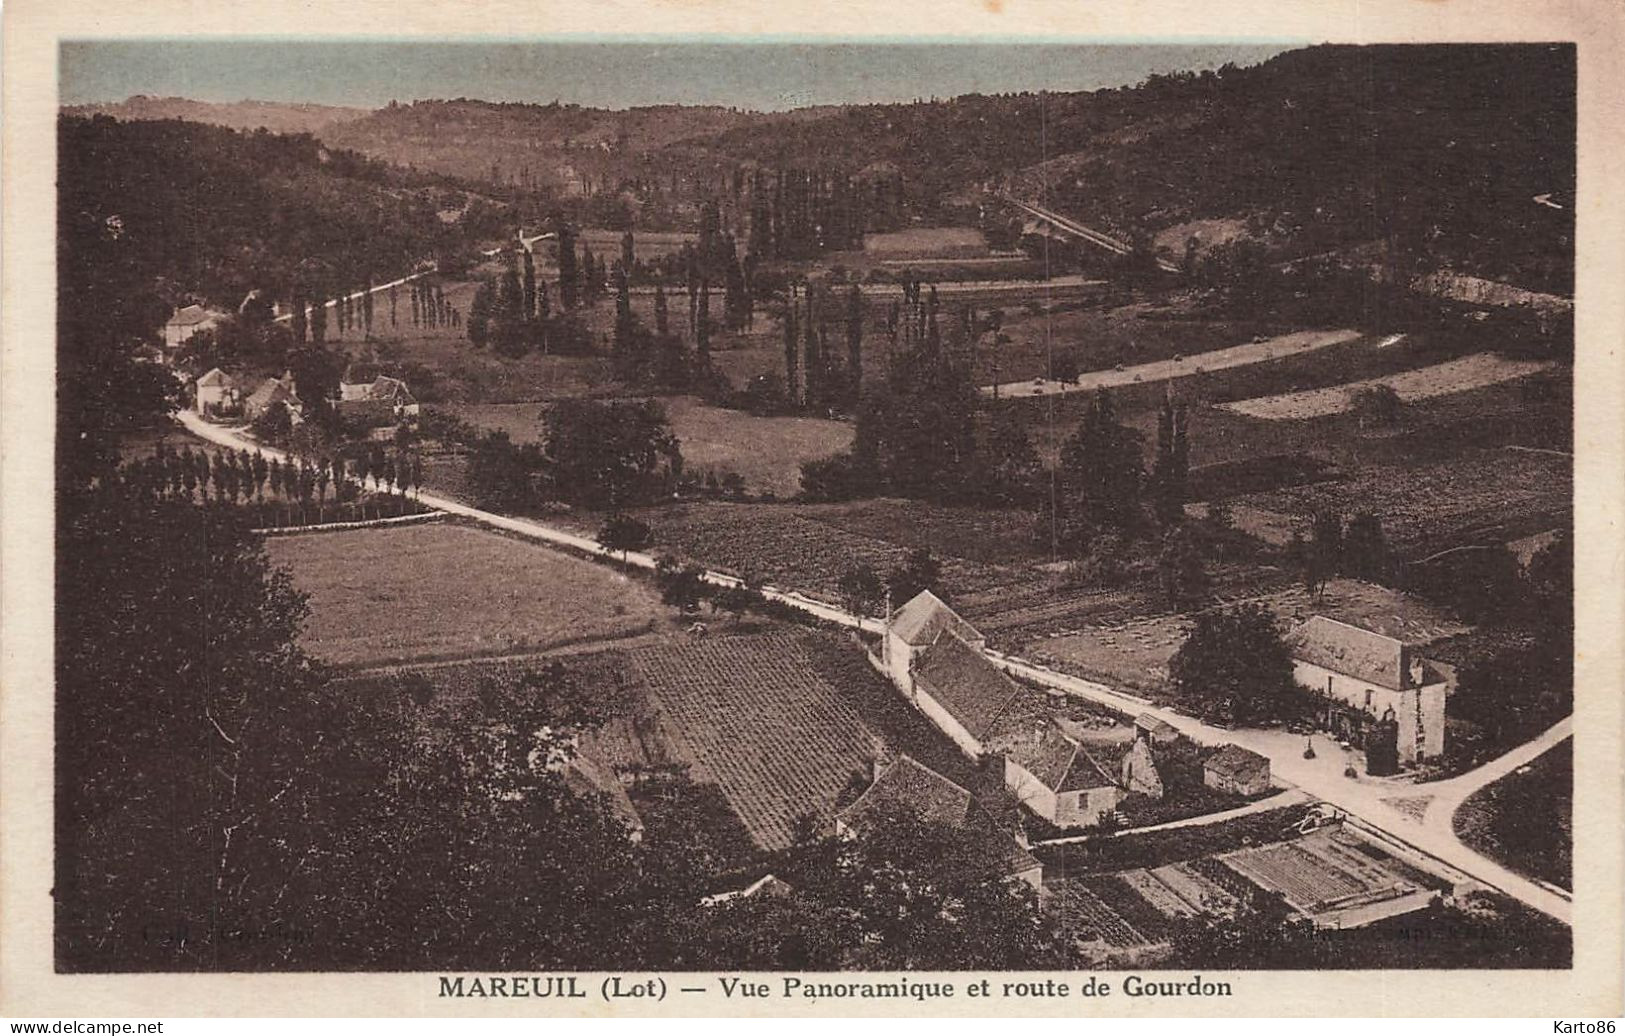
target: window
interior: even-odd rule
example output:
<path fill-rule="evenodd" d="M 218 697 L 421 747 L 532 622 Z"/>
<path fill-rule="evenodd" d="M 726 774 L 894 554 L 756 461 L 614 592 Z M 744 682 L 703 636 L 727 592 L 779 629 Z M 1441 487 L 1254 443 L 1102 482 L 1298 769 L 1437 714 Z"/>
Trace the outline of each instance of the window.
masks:
<path fill-rule="evenodd" d="M 1373 707 L 1374 703 L 1374 690 L 1368 688 L 1365 693 L 1365 704 L 1368 709 Z"/>

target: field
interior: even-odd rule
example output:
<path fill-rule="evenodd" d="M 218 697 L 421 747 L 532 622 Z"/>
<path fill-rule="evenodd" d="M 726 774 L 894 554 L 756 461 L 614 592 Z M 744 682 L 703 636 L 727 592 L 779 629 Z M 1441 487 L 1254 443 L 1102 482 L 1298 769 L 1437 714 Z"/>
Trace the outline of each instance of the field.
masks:
<path fill-rule="evenodd" d="M 644 261 L 678 253 L 685 243 L 697 243 L 698 233 L 675 231 L 640 231 L 634 230 L 634 257 Z M 579 231 L 577 238 L 579 244 L 590 248 L 597 257 L 611 263 L 620 256 L 623 237 L 623 232 L 614 230 L 586 228 Z"/>
<path fill-rule="evenodd" d="M 1470 796 L 1458 810 L 1453 820 L 1457 834 L 1466 844 L 1517 871 L 1572 890 L 1572 811 L 1574 782 L 1572 740 L 1566 740 L 1529 764 Z"/>
<path fill-rule="evenodd" d="M 647 588 L 607 567 L 463 526 L 441 524 L 308 534 L 270 539 L 266 545 L 273 562 L 289 571 L 297 587 L 310 595 L 311 614 L 300 643 L 314 655 L 334 665 L 359 667 L 474 656 L 541 651 L 572 644 L 613 640 L 646 632 L 661 623 L 667 611 Z"/>
<path fill-rule="evenodd" d="M 1321 507 L 1349 514 L 1369 511 L 1380 518 L 1389 544 L 1411 557 L 1458 544 L 1504 542 L 1566 524 L 1572 511 L 1572 462 L 1568 457 L 1516 449 L 1489 449 L 1464 454 L 1452 460 L 1420 465 L 1371 465 L 1340 481 L 1244 495 L 1236 498 L 1238 526 L 1243 528 L 1240 506 L 1280 527 L 1309 515 Z"/>
<path fill-rule="evenodd" d="M 863 251 L 867 256 L 882 260 L 935 259 L 973 258 L 986 256 L 989 248 L 980 230 L 968 227 L 921 227 L 886 233 L 871 233 L 864 236 Z"/>
<path fill-rule="evenodd" d="M 660 711 L 681 757 L 704 766 L 754 839 L 762 848 L 777 849 L 789 845 L 795 820 L 805 814 L 822 823 L 834 816 L 838 795 L 856 779 L 868 779 L 882 743 L 864 724 L 857 710 L 810 663 L 805 641 L 809 634 L 778 632 L 760 636 L 726 637 L 668 644 L 631 653 L 631 666 Z"/>
<path fill-rule="evenodd" d="M 1278 334 L 1280 329 L 1261 321 L 1213 320 L 1181 317 L 1181 307 L 1147 302 L 1112 307 L 1054 306 L 1047 311 L 1027 312 L 1008 309 L 1000 332 L 1010 340 L 993 349 L 979 350 L 976 359 L 977 384 L 1021 382 L 1049 374 L 1051 357 L 1070 352 L 1081 371 L 1110 371 L 1119 364 L 1128 367 L 1169 359 L 1179 354 L 1188 357 L 1249 342 L 1258 334 Z M 1151 380 L 1150 375 L 1142 373 L 1142 380 Z"/>
<path fill-rule="evenodd" d="M 744 477 L 747 493 L 789 498 L 799 492 L 801 463 L 826 457 L 850 446 L 853 425 L 838 421 L 793 417 L 757 417 L 739 411 L 708 406 L 692 396 L 659 398 L 681 443 L 685 469 L 692 472 L 736 473 Z M 543 433 L 540 403 L 471 403 L 446 407 L 448 411 L 482 429 L 505 431 L 514 442 L 540 441 Z"/>
<path fill-rule="evenodd" d="M 1294 840 L 1240 850 L 1220 857 L 1221 861 L 1268 893 L 1279 893 L 1288 905 L 1317 924 L 1339 927 L 1349 927 L 1425 906 L 1431 901 L 1431 893 L 1413 870 L 1392 860 L 1382 852 L 1342 830 L 1321 830 Z"/>
<path fill-rule="evenodd" d="M 1342 413 L 1352 409 L 1354 397 L 1361 389 L 1384 385 L 1393 389 L 1402 402 L 1408 403 L 1523 378 L 1552 368 L 1554 363 L 1510 360 L 1493 354 L 1481 353 L 1389 376 L 1362 380 L 1339 386 L 1244 400 L 1221 404 L 1224 409 L 1249 416 L 1271 420 L 1300 420 Z"/>

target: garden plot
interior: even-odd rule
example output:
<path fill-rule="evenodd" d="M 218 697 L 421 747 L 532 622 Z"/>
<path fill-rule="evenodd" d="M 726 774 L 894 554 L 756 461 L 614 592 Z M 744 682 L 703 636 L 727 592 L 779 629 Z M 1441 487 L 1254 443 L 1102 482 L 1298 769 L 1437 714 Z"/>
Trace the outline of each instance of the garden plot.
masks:
<path fill-rule="evenodd" d="M 1340 385 L 1219 404 L 1220 408 L 1247 416 L 1269 420 L 1303 420 L 1339 414 L 1352 410 L 1356 395 L 1363 389 L 1384 386 L 1391 387 L 1403 402 L 1410 402 L 1468 391 L 1527 377 L 1554 368 L 1555 364 L 1549 361 L 1521 361 L 1480 353 L 1393 375 L 1352 382 Z"/>
<path fill-rule="evenodd" d="M 1232 852 L 1219 857 L 1224 864 L 1268 893 L 1279 893 L 1288 905 L 1319 927 L 1341 928 L 1356 927 L 1423 908 L 1432 903 L 1438 894 L 1417 881 L 1413 870 L 1384 864 L 1394 862 L 1342 829 L 1317 831 L 1301 838 Z"/>

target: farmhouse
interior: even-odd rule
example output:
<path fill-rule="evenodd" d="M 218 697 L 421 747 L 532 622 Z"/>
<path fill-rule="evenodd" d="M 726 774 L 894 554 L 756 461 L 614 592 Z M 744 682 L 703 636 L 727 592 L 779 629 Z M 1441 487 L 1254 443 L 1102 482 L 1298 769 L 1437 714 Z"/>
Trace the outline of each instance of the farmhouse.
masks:
<path fill-rule="evenodd" d="M 217 367 L 212 369 L 195 381 L 195 409 L 200 414 L 208 415 L 237 410 L 242 406 L 241 387 L 237 379 Z"/>
<path fill-rule="evenodd" d="M 211 312 L 198 305 L 190 305 L 175 310 L 163 328 L 164 344 L 166 351 L 175 349 L 190 339 L 193 335 L 216 326 L 220 319 L 220 314 Z"/>
<path fill-rule="evenodd" d="M 1297 684 L 1323 697 L 1322 723 L 1335 736 L 1366 749 L 1370 773 L 1390 773 L 1398 766 L 1410 767 L 1443 753 L 1446 679 L 1400 640 L 1316 614 L 1288 634 Z"/>
<path fill-rule="evenodd" d="M 955 862 L 972 872 L 1027 882 L 1035 891 L 1042 887 L 1042 865 L 993 818 L 968 790 L 903 754 L 879 773 L 868 789 L 834 818 L 836 834 L 854 838 L 896 817 L 899 813 L 916 815 L 924 821 L 957 827 L 979 836 L 976 843 L 980 850 Z"/>
<path fill-rule="evenodd" d="M 297 420 L 301 413 L 300 404 L 291 375 L 285 375 L 280 379 L 267 379 L 248 398 L 244 404 L 244 417 L 250 421 L 255 420 L 274 404 L 281 403 L 288 407 L 291 416 Z"/>
<path fill-rule="evenodd" d="M 339 399 L 335 405 L 341 417 L 364 422 L 375 427 L 414 422 L 421 408 L 403 380 L 381 375 L 370 381 L 341 382 Z"/>
<path fill-rule="evenodd" d="M 1126 793 L 1088 749 L 1062 732 L 1053 722 L 1046 721 L 1026 735 L 1007 734 L 1000 737 L 997 747 L 1002 751 L 1005 784 L 1020 801 L 1038 815 L 1060 827 L 1084 827 L 1099 824 L 1104 816 L 1114 811 Z"/>
<path fill-rule="evenodd" d="M 985 639 L 930 591 L 923 591 L 891 615 L 884 644 L 886 670 L 900 690 L 971 759 L 980 759 L 986 750 L 985 741 L 1001 715 L 1017 695 L 1017 687 L 984 655 Z"/>
<path fill-rule="evenodd" d="M 1268 758 L 1234 744 L 1227 744 L 1217 753 L 1206 760 L 1203 765 L 1204 784 L 1215 789 L 1245 796 L 1259 795 L 1270 787 L 1270 763 Z"/>

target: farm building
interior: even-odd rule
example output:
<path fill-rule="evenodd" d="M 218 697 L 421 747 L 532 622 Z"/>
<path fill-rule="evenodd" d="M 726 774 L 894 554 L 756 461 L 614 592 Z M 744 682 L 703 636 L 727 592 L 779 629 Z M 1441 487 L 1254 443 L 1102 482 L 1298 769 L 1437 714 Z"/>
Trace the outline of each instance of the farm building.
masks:
<path fill-rule="evenodd" d="M 1167 744 L 1177 740 L 1180 735 L 1177 729 L 1166 721 L 1146 711 L 1137 716 L 1134 721 L 1135 734 L 1137 738 L 1148 741 L 1153 746 Z"/>
<path fill-rule="evenodd" d="M 290 374 L 280 379 L 268 379 L 248 397 L 244 404 L 244 417 L 250 421 L 255 420 L 274 404 L 281 403 L 288 407 L 291 416 L 297 420 L 301 413 L 300 403 Z"/>
<path fill-rule="evenodd" d="M 192 305 L 176 309 L 164 326 L 163 333 L 165 350 L 172 350 L 183 344 L 193 336 L 198 333 L 216 326 L 221 318 L 221 314 L 210 311 L 199 305 Z"/>
<path fill-rule="evenodd" d="M 1270 787 L 1270 763 L 1268 758 L 1234 744 L 1229 744 L 1203 763 L 1204 784 L 1209 787 L 1245 796 L 1259 795 Z"/>
<path fill-rule="evenodd" d="M 1165 791 L 1161 775 L 1157 768 L 1150 738 L 1138 736 L 1121 762 L 1119 783 L 1126 792 L 1140 794 L 1152 799 L 1161 799 Z"/>
<path fill-rule="evenodd" d="M 1446 678 L 1417 655 L 1414 648 L 1397 639 L 1316 614 L 1288 634 L 1297 684 L 1324 697 L 1323 724 L 1332 735 L 1366 749 L 1371 772 L 1393 772 L 1382 763 L 1392 754 L 1400 766 L 1413 766 L 1444 751 Z"/>
<path fill-rule="evenodd" d="M 910 689 L 912 668 L 915 659 L 933 644 L 944 630 L 951 631 L 962 641 L 979 651 L 985 649 L 985 638 L 930 591 L 926 589 L 893 612 L 889 618 L 883 649 L 888 671 L 895 683 L 906 691 Z"/>
<path fill-rule="evenodd" d="M 879 772 L 868 789 L 834 818 L 835 831 L 842 836 L 856 837 L 900 813 L 912 813 L 926 821 L 961 828 L 980 836 L 977 843 L 984 851 L 958 862 L 975 872 L 1028 883 L 1036 892 L 1042 885 L 1042 865 L 982 806 L 968 790 L 903 754 Z"/>
<path fill-rule="evenodd" d="M 1004 783 L 1020 801 L 1038 815 L 1060 827 L 1083 827 L 1096 825 L 1119 805 L 1125 794 L 1112 775 L 1086 747 L 1063 733 L 1053 722 L 1045 721 L 1024 734 L 1001 734 L 997 746 L 1003 756 Z"/>
<path fill-rule="evenodd" d="M 565 784 L 574 794 L 583 798 L 599 796 L 610 812 L 625 826 L 629 837 L 633 842 L 641 841 L 644 828 L 642 821 L 634 806 L 622 781 L 595 758 L 577 751 L 562 768 L 562 777 Z"/>
<path fill-rule="evenodd" d="M 216 366 L 195 381 L 195 408 L 198 413 L 207 415 L 237 410 L 242 406 L 241 387 L 236 378 Z"/>

